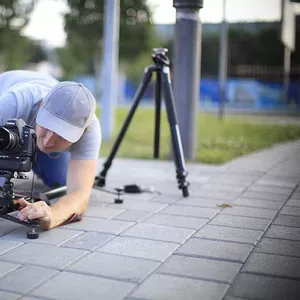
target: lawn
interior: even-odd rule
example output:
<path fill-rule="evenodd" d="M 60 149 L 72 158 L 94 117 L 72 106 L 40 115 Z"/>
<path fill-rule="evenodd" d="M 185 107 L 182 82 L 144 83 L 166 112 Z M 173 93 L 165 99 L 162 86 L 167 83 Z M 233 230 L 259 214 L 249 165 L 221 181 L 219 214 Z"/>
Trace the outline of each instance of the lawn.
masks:
<path fill-rule="evenodd" d="M 227 162 L 239 156 L 246 154 L 268 147 L 277 143 L 300 138 L 300 125 L 282 124 L 266 122 L 264 118 L 250 117 L 244 118 L 239 115 L 230 115 L 221 120 L 216 115 L 199 113 L 197 121 L 197 136 L 196 159 L 197 162 L 216 164 Z M 155 112 L 153 108 L 139 107 L 136 112 L 118 151 L 116 157 L 149 159 L 153 158 L 154 130 L 154 126 Z M 111 150 L 112 146 L 128 112 L 128 108 L 116 108 L 116 118 L 115 135 L 111 141 L 103 141 L 100 152 L 100 157 L 107 157 Z M 170 151 L 170 131 L 165 112 L 163 110 L 161 123 L 160 159 L 168 159 Z"/>

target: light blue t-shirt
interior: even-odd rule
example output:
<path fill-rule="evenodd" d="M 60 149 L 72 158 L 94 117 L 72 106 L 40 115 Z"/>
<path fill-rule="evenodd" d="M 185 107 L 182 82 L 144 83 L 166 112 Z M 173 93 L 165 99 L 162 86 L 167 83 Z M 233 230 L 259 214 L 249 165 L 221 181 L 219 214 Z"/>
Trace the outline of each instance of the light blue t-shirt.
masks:
<path fill-rule="evenodd" d="M 8 119 L 13 118 L 21 118 L 29 125 L 35 128 L 36 124 L 36 119 L 41 102 L 49 92 L 58 82 L 57 80 L 45 74 L 31 71 L 19 70 L 13 70 L 0 74 L 0 126 L 3 126 Z M 70 151 L 71 155 L 71 159 L 81 160 L 98 159 L 101 142 L 101 132 L 100 123 L 95 114 L 91 122 L 91 123 L 77 142 L 71 145 L 67 151 Z"/>

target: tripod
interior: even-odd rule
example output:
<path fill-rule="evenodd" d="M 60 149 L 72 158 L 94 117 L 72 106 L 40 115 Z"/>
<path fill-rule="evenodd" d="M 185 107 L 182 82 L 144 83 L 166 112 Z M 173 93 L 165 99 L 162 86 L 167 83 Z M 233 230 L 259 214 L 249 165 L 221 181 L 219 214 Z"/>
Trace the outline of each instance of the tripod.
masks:
<path fill-rule="evenodd" d="M 101 187 L 105 185 L 106 176 L 109 169 L 127 130 L 131 120 L 146 89 L 151 80 L 153 72 L 156 72 L 155 97 L 155 125 L 154 148 L 154 158 L 159 158 L 160 136 L 161 97 L 163 89 L 168 120 L 170 127 L 174 157 L 176 169 L 176 176 L 178 184 L 178 188 L 181 189 L 184 197 L 188 197 L 189 195 L 188 188 L 189 184 L 186 180 L 187 172 L 185 166 L 181 137 L 176 112 L 173 92 L 171 87 L 170 64 L 170 60 L 166 55 L 167 49 L 155 48 L 152 57 L 154 65 L 147 67 L 145 70 L 143 78 L 134 96 L 133 104 L 128 114 L 110 153 L 104 164 L 104 168 L 95 179 L 95 186 Z"/>

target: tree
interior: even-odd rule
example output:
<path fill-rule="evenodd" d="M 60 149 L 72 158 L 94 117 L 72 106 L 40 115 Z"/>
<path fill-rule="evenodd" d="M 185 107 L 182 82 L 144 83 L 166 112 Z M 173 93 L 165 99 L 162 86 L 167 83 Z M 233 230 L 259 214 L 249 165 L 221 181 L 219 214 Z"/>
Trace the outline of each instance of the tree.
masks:
<path fill-rule="evenodd" d="M 29 20 L 30 12 L 34 9 L 35 0 L 0 0 L 0 64 L 2 69 L 5 70 L 9 68 L 14 68 L 18 67 L 31 55 L 29 50 L 32 45 L 31 41 L 27 38 L 21 35 L 21 30 L 25 27 Z"/>
<path fill-rule="evenodd" d="M 67 45 L 66 49 L 62 50 L 62 55 L 65 59 L 62 63 L 67 71 L 71 74 L 80 70 L 87 73 L 94 73 L 94 64 L 100 64 L 101 60 L 104 13 L 104 0 L 67 0 L 70 10 L 65 16 L 65 30 L 67 34 Z M 151 12 L 145 0 L 120 0 L 120 28 L 119 53 L 121 62 L 132 62 L 146 51 L 151 55 L 151 48 L 158 46 L 154 43 L 157 41 L 154 30 L 151 23 Z M 74 66 L 75 61 L 79 62 L 79 65 Z"/>

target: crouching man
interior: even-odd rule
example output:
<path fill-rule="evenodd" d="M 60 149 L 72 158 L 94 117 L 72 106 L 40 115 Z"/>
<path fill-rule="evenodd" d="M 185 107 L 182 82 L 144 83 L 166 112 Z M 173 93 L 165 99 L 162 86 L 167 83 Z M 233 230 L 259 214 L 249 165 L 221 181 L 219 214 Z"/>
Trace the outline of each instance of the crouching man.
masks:
<path fill-rule="evenodd" d="M 36 72 L 21 70 L 6 71 L 0 75 L 0 126 L 4 125 L 7 120 L 13 118 L 22 118 L 26 123 L 34 128 L 37 136 L 37 146 L 36 161 L 33 170 L 49 188 L 53 188 L 67 185 L 67 194 L 59 199 L 55 204 L 48 206 L 43 200 L 32 204 L 21 198 L 19 202 L 23 208 L 19 213 L 19 220 L 36 219 L 44 230 L 48 230 L 65 222 L 75 215 L 81 215 L 86 209 L 94 181 L 101 142 L 101 136 L 100 123 L 95 114 L 96 102 L 90 91 L 80 83 L 69 81 L 60 82 L 49 76 Z"/>

